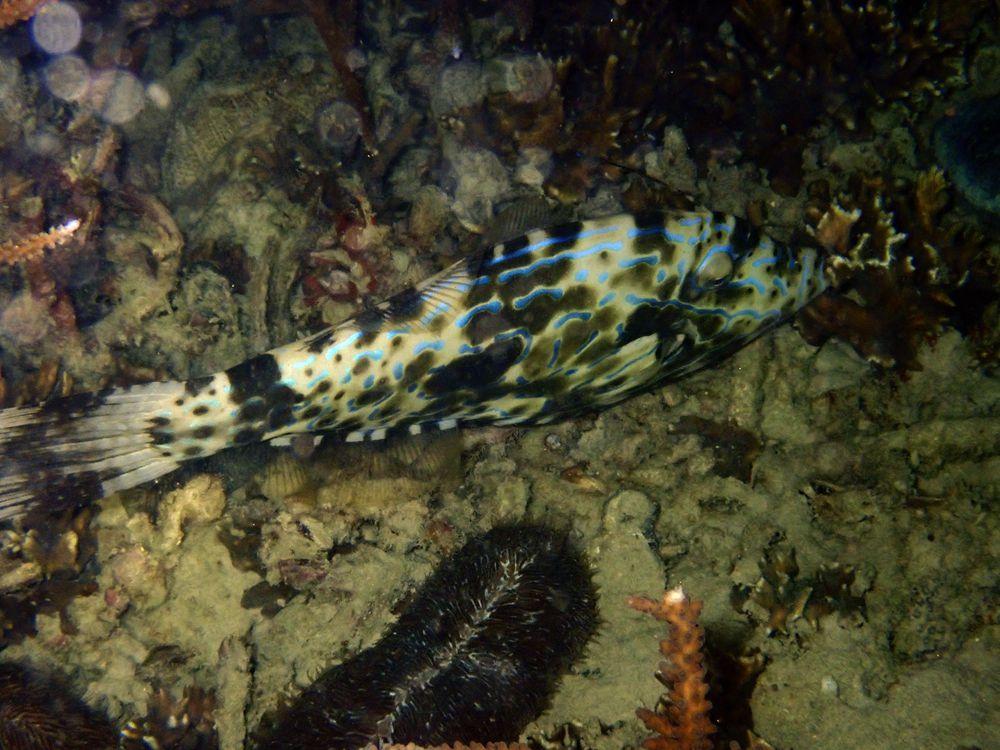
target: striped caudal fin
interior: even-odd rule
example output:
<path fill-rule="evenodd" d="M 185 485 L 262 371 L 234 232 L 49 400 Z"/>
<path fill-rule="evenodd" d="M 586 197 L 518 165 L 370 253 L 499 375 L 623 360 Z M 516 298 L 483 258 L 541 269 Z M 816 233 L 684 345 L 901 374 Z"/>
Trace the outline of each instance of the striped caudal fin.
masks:
<path fill-rule="evenodd" d="M 167 382 L 142 385 L 58 399 L 41 406 L 0 410 L 0 520 L 19 517 L 31 511 L 53 511 L 79 504 L 85 504 L 118 490 L 126 489 L 156 478 L 176 468 L 176 460 L 155 443 L 155 416 L 183 393 L 184 383 Z"/>

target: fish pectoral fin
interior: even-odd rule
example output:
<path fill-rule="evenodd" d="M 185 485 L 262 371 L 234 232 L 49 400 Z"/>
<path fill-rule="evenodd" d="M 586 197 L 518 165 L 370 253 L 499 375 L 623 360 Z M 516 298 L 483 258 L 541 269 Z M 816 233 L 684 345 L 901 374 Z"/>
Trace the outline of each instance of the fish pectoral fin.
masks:
<path fill-rule="evenodd" d="M 667 366 L 690 353 L 694 343 L 689 335 L 682 333 L 678 333 L 671 337 L 665 337 L 658 343 L 657 358 L 661 366 Z"/>

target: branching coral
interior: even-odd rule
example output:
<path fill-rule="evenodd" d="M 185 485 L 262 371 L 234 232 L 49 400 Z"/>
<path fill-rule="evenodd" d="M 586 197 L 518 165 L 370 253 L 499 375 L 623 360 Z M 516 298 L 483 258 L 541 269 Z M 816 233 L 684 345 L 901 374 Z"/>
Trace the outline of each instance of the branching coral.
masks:
<path fill-rule="evenodd" d="M 749 599 L 767 612 L 766 634 L 787 634 L 789 623 L 804 617 L 815 629 L 819 630 L 821 617 L 836 613 L 843 618 L 866 617 L 865 594 L 853 594 L 857 570 L 851 565 L 835 564 L 822 566 L 810 577 L 801 576 L 794 547 L 776 546 L 765 550 L 763 558 L 758 564 L 762 575 L 753 586 L 736 586 L 731 597 L 735 609 L 740 612 Z"/>
<path fill-rule="evenodd" d="M 689 85 L 684 72 L 724 18 L 725 5 L 684 2 L 665 4 L 650 0 L 641 0 L 623 7 L 612 2 L 591 4 L 564 2 L 537 3 L 530 34 L 532 45 L 557 61 L 555 76 L 557 88 L 533 104 L 523 104 L 514 109 L 514 123 L 525 121 L 528 111 L 535 110 L 537 118 L 551 121 L 553 127 L 523 130 L 533 135 L 533 141 L 554 151 L 556 168 L 546 186 L 549 192 L 567 201 L 581 197 L 598 169 L 607 167 L 606 159 L 622 162 L 639 145 L 680 115 L 675 106 L 677 94 Z M 550 131 L 552 136 L 539 140 L 538 135 Z"/>
<path fill-rule="evenodd" d="M 773 189 L 789 195 L 797 192 L 802 176 L 801 152 L 809 129 L 826 119 L 849 131 L 867 129 L 867 112 L 887 102 L 937 92 L 945 80 L 957 70 L 959 45 L 985 1 L 965 4 L 930 3 L 907 6 L 883 1 L 816 2 L 809 0 L 792 2 L 735 0 L 728 18 L 733 35 L 708 45 L 705 58 L 697 63 L 709 91 L 689 98 L 689 106 L 709 116 L 722 114 L 721 127 L 743 132 L 742 143 L 750 157 L 769 169 Z"/>
<path fill-rule="evenodd" d="M 552 104 L 559 104 L 559 118 L 567 123 L 551 146 L 558 157 L 551 188 L 573 196 L 602 157 L 618 160 L 671 122 L 682 127 L 701 159 L 709 160 L 727 145 L 736 145 L 769 172 L 772 187 L 780 193 L 795 194 L 802 179 L 802 153 L 810 129 L 827 121 L 847 131 L 865 130 L 869 111 L 886 103 L 939 90 L 959 61 L 959 47 L 988 2 L 901 5 L 883 0 L 832 2 L 808 0 L 712 3 L 638 1 L 627 3 L 538 3 L 530 36 L 535 46 L 559 61 L 559 93 L 540 114 L 551 118 Z"/>
<path fill-rule="evenodd" d="M 803 310 L 798 320 L 806 339 L 817 344 L 833 336 L 848 342 L 867 360 L 882 367 L 906 371 L 919 369 L 918 355 L 921 344 L 949 324 L 975 337 L 974 344 L 985 362 L 995 361 L 997 354 L 979 342 L 995 334 L 995 325 L 985 319 L 997 299 L 997 265 L 985 239 L 975 228 L 946 211 L 949 198 L 943 173 L 933 168 L 911 184 L 887 185 L 881 178 L 854 176 L 848 191 L 832 209 L 828 185 L 818 182 L 810 186 L 812 206 L 806 213 L 816 226 L 815 236 L 829 251 L 827 270 L 840 292 L 828 294 Z"/>
<path fill-rule="evenodd" d="M 64 255 L 58 261 L 51 261 L 44 256 L 45 251 L 64 245 L 76 239 L 82 223 L 74 219 L 52 229 L 0 244 L 0 272 L 13 265 L 22 266 L 26 288 L 9 304 L 0 311 L 0 332 L 6 337 L 12 337 L 27 347 L 55 338 L 62 342 L 74 340 L 78 333 L 76 312 L 66 284 L 64 274 L 54 273 L 53 269 L 67 267 L 70 260 Z M 86 236 L 86 226 L 79 234 Z"/>
<path fill-rule="evenodd" d="M 664 706 L 655 712 L 644 708 L 637 709 L 637 715 L 655 735 L 645 740 L 643 746 L 649 750 L 711 750 L 713 744 L 710 736 L 717 730 L 708 715 L 713 704 L 707 699 L 708 687 L 702 652 L 704 632 L 698 620 L 702 605 L 700 601 L 692 600 L 679 587 L 665 592 L 661 601 L 657 602 L 643 597 L 629 597 L 628 605 L 667 623 L 670 630 L 667 638 L 661 641 L 660 653 L 671 661 L 662 663 L 656 677 L 669 689 L 662 701 Z"/>
<path fill-rule="evenodd" d="M 38 258 L 43 252 L 68 243 L 80 227 L 81 223 L 78 219 L 72 219 L 59 226 L 53 227 L 48 231 L 34 234 L 17 240 L 9 240 L 0 244 L 0 267 Z"/>

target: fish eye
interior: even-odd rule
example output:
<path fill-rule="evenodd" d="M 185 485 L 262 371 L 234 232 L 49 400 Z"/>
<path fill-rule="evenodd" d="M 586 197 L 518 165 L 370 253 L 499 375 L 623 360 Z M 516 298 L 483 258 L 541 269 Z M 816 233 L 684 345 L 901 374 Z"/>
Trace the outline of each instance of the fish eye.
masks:
<path fill-rule="evenodd" d="M 733 261 L 727 252 L 717 251 L 711 253 L 700 265 L 696 273 L 696 282 L 699 287 L 707 288 L 716 286 L 726 281 L 732 276 L 734 269 Z"/>

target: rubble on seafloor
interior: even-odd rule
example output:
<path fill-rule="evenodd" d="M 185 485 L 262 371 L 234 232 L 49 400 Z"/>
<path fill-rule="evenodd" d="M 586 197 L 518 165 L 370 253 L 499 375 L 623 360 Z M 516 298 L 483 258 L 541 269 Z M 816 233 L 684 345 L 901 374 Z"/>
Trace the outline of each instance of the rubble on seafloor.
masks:
<path fill-rule="evenodd" d="M 437 444 L 351 452 L 254 450 L 195 466 L 161 484 L 116 495 L 79 514 L 7 530 L 0 541 L 0 658 L 60 671 L 87 703 L 141 733 L 188 712 L 202 729 L 213 718 L 222 748 L 240 748 L 262 715 L 325 667 L 373 643 L 440 558 L 472 534 L 511 519 L 530 519 L 573 529 L 594 564 L 603 625 L 586 658 L 526 736 L 533 747 L 617 748 L 643 739 L 633 709 L 657 704 L 650 649 L 659 628 L 622 607 L 625 597 L 679 584 L 702 601 L 710 677 L 744 665 L 720 737 L 741 741 L 747 729 L 779 748 L 935 744 L 985 747 L 1000 742 L 982 699 L 996 694 L 995 513 L 1000 476 L 997 416 L 998 245 L 989 203 L 981 201 L 960 142 L 936 168 L 933 148 L 996 96 L 996 9 L 987 3 L 935 3 L 908 10 L 886 3 L 650 3 L 286 3 L 165 0 L 82 8 L 85 23 L 103 30 L 105 45 L 85 40 L 77 58 L 94 69 L 117 66 L 151 89 L 140 113 L 116 122 L 108 99 L 63 100 L 22 22 L 0 36 L 0 398 L 7 406 L 112 384 L 205 375 L 354 313 L 366 298 L 399 290 L 463 255 L 504 206 L 544 194 L 586 216 L 690 200 L 745 216 L 780 238 L 813 242 L 840 217 L 856 217 L 829 263 L 840 284 L 786 327 L 714 370 L 589 418 L 532 431 L 483 430 Z M 15 248 L 73 218 L 81 222 L 71 241 L 22 258 Z M 334 30 L 320 5 L 351 21 Z"/>

